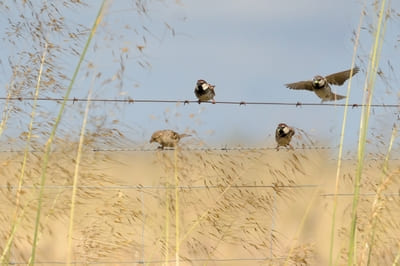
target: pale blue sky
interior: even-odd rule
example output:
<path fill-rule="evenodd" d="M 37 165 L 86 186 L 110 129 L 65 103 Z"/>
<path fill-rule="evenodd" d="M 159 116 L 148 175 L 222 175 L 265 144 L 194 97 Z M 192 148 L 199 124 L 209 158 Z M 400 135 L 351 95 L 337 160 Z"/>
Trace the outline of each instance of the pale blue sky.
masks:
<path fill-rule="evenodd" d="M 102 81 L 112 77 L 120 67 L 120 54 L 123 47 L 129 48 L 129 52 L 123 54 L 125 70 L 122 76 L 123 84 L 116 80 L 103 86 L 97 81 L 95 97 L 101 98 L 166 99 L 195 100 L 193 90 L 197 79 L 204 79 L 216 85 L 216 101 L 251 101 L 320 103 L 318 96 L 306 91 L 293 91 L 286 88 L 283 84 L 312 78 L 316 74 L 325 75 L 350 68 L 353 51 L 352 34 L 357 29 L 363 2 L 359 0 L 292 0 L 280 1 L 250 0 L 154 1 L 148 3 L 147 15 L 138 16 L 134 9 L 134 1 L 112 1 L 87 55 L 85 62 L 70 97 L 86 97 L 93 75 L 86 76 L 88 61 L 96 66 L 89 73 L 102 72 Z M 169 128 L 181 131 L 196 131 L 197 137 L 191 143 L 202 140 L 210 146 L 221 146 L 232 143 L 248 146 L 253 145 L 272 146 L 274 130 L 278 123 L 283 122 L 306 131 L 317 141 L 323 141 L 326 146 L 334 146 L 338 144 L 344 108 L 338 107 L 235 106 L 226 105 L 194 104 L 187 105 L 135 103 L 122 105 L 119 109 L 110 104 L 93 109 L 96 114 L 106 113 L 110 121 L 118 118 L 120 129 L 134 140 L 133 146 L 146 144 L 152 132 L 159 129 Z M 388 75 L 393 88 L 388 88 L 378 79 L 373 103 L 398 104 L 399 75 L 388 71 L 387 60 L 391 62 L 397 74 L 399 67 L 399 50 L 398 46 L 399 30 L 399 20 L 398 16 L 389 21 L 381 61 L 382 68 Z M 354 77 L 350 103 L 361 103 L 367 58 L 371 45 L 371 35 L 364 29 L 361 36 L 362 49 L 358 53 L 363 61 L 356 60 L 362 71 Z M 64 17 L 73 24 L 91 26 L 99 6 L 99 1 L 88 1 L 88 7 L 68 11 Z M 376 109 L 371 122 L 376 134 L 380 134 L 382 129 L 386 137 L 396 119 L 397 109 Z M 25 46 L 15 47 L 8 44 L 1 54 L 2 66 L 1 81 L 3 88 L 10 82 L 11 73 L 7 67 L 7 56 L 18 58 L 18 53 Z M 347 147 L 355 147 L 359 125 L 360 109 L 349 110 L 348 130 L 346 134 Z M 79 129 L 81 117 L 67 108 L 63 126 L 67 132 L 69 127 Z M 78 59 L 66 57 L 60 59 L 70 78 Z M 373 22 L 371 5 L 363 25 Z M 344 87 L 332 87 L 338 94 L 346 94 L 347 82 Z M 47 111 L 58 110 L 55 104 L 44 107 Z M 145 46 L 141 55 L 135 48 L 137 44 Z M 150 63 L 151 67 L 142 68 L 137 61 Z M 70 108 L 83 110 L 84 104 L 76 104 Z M 54 41 L 66 47 L 65 40 L 55 38 Z M 399 11 L 400 3 L 392 1 L 393 8 Z M 165 23 L 173 27 L 175 35 L 166 27 Z M 0 22 L 6 23 L 4 17 Z"/>

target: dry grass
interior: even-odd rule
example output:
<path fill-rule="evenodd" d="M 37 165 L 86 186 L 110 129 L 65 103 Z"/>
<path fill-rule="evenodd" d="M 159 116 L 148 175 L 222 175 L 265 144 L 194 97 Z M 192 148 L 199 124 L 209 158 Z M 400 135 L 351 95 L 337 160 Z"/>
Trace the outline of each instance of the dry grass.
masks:
<path fill-rule="evenodd" d="M 400 206 L 399 161 L 385 161 L 385 153 L 370 154 L 363 165 L 355 160 L 346 160 L 339 164 L 333 159 L 336 155 L 320 149 L 272 150 L 192 151 L 188 150 L 139 152 L 122 152 L 92 151 L 100 147 L 124 147 L 133 143 L 118 128 L 128 128 L 119 121 L 121 105 L 115 105 L 106 111 L 104 105 L 93 103 L 87 111 L 83 123 L 84 104 L 70 103 L 67 113 L 57 103 L 24 102 L 11 101 L 9 97 L 68 97 L 75 79 L 94 80 L 94 96 L 104 93 L 104 85 L 115 88 L 110 97 L 124 95 L 125 62 L 133 57 L 142 68 L 151 68 L 142 52 L 146 48 L 148 35 L 154 37 L 150 29 L 144 26 L 133 29 L 129 24 L 122 29 L 121 35 L 115 34 L 113 26 L 107 19 L 102 23 L 99 36 L 89 53 L 98 54 L 118 43 L 118 51 L 112 51 L 113 56 L 106 74 L 97 69 L 96 63 L 88 61 L 79 71 L 87 47 L 84 42 L 91 31 L 85 26 L 65 19 L 64 15 L 89 7 L 80 1 L 60 1 L 57 5 L 44 2 L 42 6 L 35 5 L 32 0 L 21 3 L 0 3 L 2 14 L 18 11 L 7 23 L 8 44 L 20 52 L 9 57 L 7 66 L 11 73 L 0 125 L 0 135 L 15 151 L 26 147 L 27 153 L 0 153 L 0 187 L 1 195 L 0 229 L 1 264 L 26 263 L 36 254 L 35 263 L 65 263 L 70 260 L 77 264 L 103 263 L 116 265 L 125 263 L 153 265 L 166 264 L 205 265 L 328 265 L 332 256 L 334 265 L 352 264 L 348 256 L 354 246 L 357 260 L 353 263 L 361 265 L 389 265 L 400 259 Z M 367 140 L 368 135 L 364 133 L 361 144 L 376 144 L 375 151 L 385 146 L 386 137 L 380 131 Z M 382 41 L 377 41 L 374 51 L 375 57 L 356 57 L 364 66 L 373 58 L 371 69 L 377 68 Z M 304 131 L 296 129 L 296 147 L 316 145 Z M 128 48 L 136 46 L 124 42 L 124 35 L 134 34 L 140 40 L 134 53 Z M 147 16 L 146 1 L 134 1 L 136 15 Z M 65 58 L 79 62 L 73 75 L 65 69 Z M 379 1 L 374 1 L 374 10 L 361 13 L 369 21 L 379 9 Z M 77 136 L 82 122 L 82 150 L 78 152 Z M 332 219 L 336 222 L 333 231 L 335 246 L 331 244 L 331 229 Z M 191 145 L 202 146 L 201 140 L 193 136 Z M 335 192 L 337 197 L 336 216 L 332 215 Z M 374 35 L 376 25 L 372 23 L 366 29 Z M 380 69 L 375 71 L 382 80 L 388 79 Z M 143 133 L 139 128 L 126 131 L 138 135 Z M 379 18 L 391 19 L 391 10 Z M 103 21 L 99 18 L 94 21 L 94 26 Z M 372 96 L 372 84 L 366 94 Z M 166 23 L 173 36 L 175 30 Z M 43 167 L 44 158 L 48 160 L 47 167 Z M 349 228 L 350 223 L 354 225 L 353 233 Z M 374 75 L 368 83 L 374 84 Z M 354 191 L 361 193 L 354 198 Z M 59 116 L 53 111 L 60 109 Z M 353 198 L 359 199 L 354 206 Z M 87 90 L 78 90 L 78 95 Z M 106 17 L 110 8 L 106 6 Z M 70 227 L 72 238 L 68 237 Z M 36 252 L 31 250 L 37 244 Z"/>
<path fill-rule="evenodd" d="M 328 261 L 332 195 L 336 170 L 335 161 L 329 159 L 330 155 L 320 151 L 260 151 L 202 152 L 178 151 L 178 168 L 180 208 L 179 216 L 180 228 L 180 259 L 195 265 L 204 264 L 195 259 L 210 259 L 209 265 L 225 265 L 283 264 L 290 249 L 289 264 L 325 265 Z M 73 261 L 84 263 L 96 262 L 163 261 L 167 251 L 174 259 L 175 244 L 174 233 L 169 234 L 169 251 L 165 250 L 165 205 L 169 200 L 169 215 L 175 217 L 174 195 L 164 188 L 174 185 L 174 151 L 106 153 L 86 150 L 83 154 L 77 198 L 73 240 Z M 77 143 L 64 143 L 51 157 L 47 187 L 44 194 L 43 211 L 36 261 L 66 261 L 68 217 L 74 161 Z M 390 187 L 386 187 L 384 194 L 395 193 L 389 196 L 382 196 L 383 202 L 380 210 L 372 264 L 387 264 L 393 261 L 397 251 L 397 241 L 400 234 L 399 183 L 393 182 Z M 21 204 L 26 210 L 16 235 L 9 261 L 27 261 L 29 257 L 37 194 L 37 190 L 29 186 L 37 186 L 31 177 L 36 175 L 40 165 L 40 154 L 30 154 L 26 181 L 23 185 Z M 19 153 L 1 158 L 3 165 L 0 173 L 2 190 L 1 239 L 7 239 L 15 205 L 15 188 L 22 158 Z M 338 215 L 339 238 L 336 252 L 336 260 L 340 265 L 346 262 L 347 247 L 352 197 L 341 193 L 351 193 L 355 163 L 346 160 L 339 188 Z M 360 189 L 365 196 L 361 196 L 358 224 L 358 239 L 361 245 L 369 234 L 367 229 L 376 187 L 381 178 L 380 163 L 371 161 L 365 171 L 365 185 Z M 294 239 L 300 222 L 317 189 L 319 194 L 313 204 L 298 238 Z M 257 262 L 231 261 L 216 263 L 211 260 L 233 258 L 272 258 L 272 261 L 262 260 Z M 170 219 L 170 231 L 175 232 L 174 219 Z M 392 174 L 399 165 L 390 165 Z"/>

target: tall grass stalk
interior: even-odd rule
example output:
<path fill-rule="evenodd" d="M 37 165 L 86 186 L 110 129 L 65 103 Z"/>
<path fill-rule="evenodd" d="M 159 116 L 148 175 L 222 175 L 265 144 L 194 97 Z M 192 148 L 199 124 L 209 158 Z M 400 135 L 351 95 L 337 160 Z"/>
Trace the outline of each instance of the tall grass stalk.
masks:
<path fill-rule="evenodd" d="M 78 148 L 76 159 L 72 189 L 70 215 L 68 234 L 67 258 L 67 265 L 70 265 L 71 261 L 72 251 L 72 243 L 73 229 L 75 209 L 75 203 L 76 199 L 77 187 L 79 175 L 79 170 L 82 153 L 82 151 L 84 144 L 85 134 L 87 122 L 90 106 L 91 100 L 91 96 L 94 84 L 93 83 L 91 88 L 88 93 L 88 100 L 86 106 L 80 134 L 80 138 Z"/>
<path fill-rule="evenodd" d="M 302 232 L 306 220 L 316 199 L 320 193 L 320 188 L 316 188 L 314 191 L 313 195 L 308 205 L 306 210 L 303 215 L 299 225 L 293 238 L 291 242 L 291 246 L 287 256 L 286 257 L 285 261 L 284 266 L 289 265 L 289 263 L 290 259 L 295 247 L 295 241 L 299 239 L 300 233 Z"/>
<path fill-rule="evenodd" d="M 44 219 L 43 224 L 47 224 L 48 219 L 54 214 L 54 211 L 57 206 L 58 200 L 59 200 L 61 195 L 62 195 L 62 192 L 58 192 L 60 193 L 57 193 L 47 214 Z M 42 234 L 42 232 L 40 232 L 38 233 L 37 242 L 39 242 Z M 65 181 L 62 185 L 62 186 L 66 186 L 68 185 L 68 181 L 66 179 Z M 31 264 L 32 258 L 33 257 L 30 257 L 28 263 L 29 264 Z M 28 203 L 25 205 L 25 209 L 28 205 L 29 207 Z"/>
<path fill-rule="evenodd" d="M 392 266 L 398 266 L 400 263 L 400 243 L 399 246 L 399 252 L 393 262 Z"/>
<path fill-rule="evenodd" d="M 40 220 L 41 211 L 43 199 L 43 194 L 44 188 L 46 181 L 46 177 L 47 169 L 52 143 L 55 137 L 57 129 L 63 115 L 66 103 L 68 99 L 84 58 L 88 49 L 90 43 L 102 18 L 103 11 L 107 0 L 103 0 L 90 33 L 76 67 L 72 77 L 70 83 L 64 96 L 64 100 L 62 102 L 57 116 L 49 137 L 45 145 L 45 151 L 43 156 L 42 171 L 40 179 L 40 185 L 39 190 L 37 210 L 35 224 L 34 235 L 32 245 L 32 249 L 30 261 L 29 265 L 34 265 L 36 252 L 37 242 Z"/>
<path fill-rule="evenodd" d="M 11 246 L 13 242 L 15 234 L 21 222 L 24 217 L 25 211 L 28 205 L 28 203 L 26 203 L 24 207 L 22 209 L 19 216 L 16 216 L 13 222 L 9 238 L 8 238 L 5 246 L 3 249 L 2 256 L 1 254 L 0 261 L 0 265 L 7 265 L 9 264 L 8 260 L 9 256 L 9 251 L 11 250 Z"/>
<path fill-rule="evenodd" d="M 37 104 L 37 100 L 39 93 L 39 91 L 43 69 L 44 64 L 47 53 L 48 44 L 46 40 L 43 53 L 41 59 L 41 63 L 36 84 L 33 103 L 30 122 L 28 128 L 28 132 L 27 137 L 21 169 L 19 178 L 17 191 L 16 196 L 15 210 L 14 215 L 12 227 L 9 238 L 1 256 L 0 261 L 2 263 L 4 262 L 4 258 L 8 256 L 8 252 L 11 250 L 11 246 L 13 242 L 14 237 L 21 220 L 25 210 L 24 208 L 18 218 L 19 207 L 20 203 L 21 189 L 23 182 L 28 154 L 29 154 L 30 143 L 32 135 L 33 123 L 35 119 Z M 3 129 L 5 124 L 3 124 L 7 119 L 3 119 L 1 127 Z M 6 118 L 8 117 L 8 113 L 6 113 Z"/>
<path fill-rule="evenodd" d="M 170 185 L 170 183 L 168 181 L 166 185 L 167 187 L 166 191 L 165 189 L 166 196 L 165 223 L 165 258 L 164 256 L 165 265 L 168 265 L 169 261 L 169 233 L 170 227 L 169 229 L 170 223 L 170 189 L 168 188 Z"/>
<path fill-rule="evenodd" d="M 337 165 L 336 172 L 335 190 L 333 202 L 333 207 L 332 220 L 330 240 L 329 263 L 330 266 L 332 266 L 333 260 L 333 250 L 334 246 L 336 217 L 337 205 L 337 201 L 338 197 L 337 196 L 339 188 L 339 182 L 341 170 L 343 149 L 344 138 L 346 125 L 347 121 L 347 117 L 349 102 L 349 98 L 351 90 L 352 79 L 353 73 L 353 69 L 355 66 L 355 60 L 356 60 L 360 34 L 363 21 L 365 15 L 365 11 L 366 1 L 364 1 L 364 5 L 361 12 L 360 17 L 359 23 L 355 37 L 353 49 L 353 55 L 352 59 L 350 76 L 347 88 L 346 101 L 343 116 L 342 128 L 341 131 L 339 148 Z"/>
<path fill-rule="evenodd" d="M 0 136 L 1 136 L 5 129 L 11 109 L 9 108 L 10 100 L 11 96 L 12 98 L 12 91 L 13 90 L 9 89 L 5 103 L 2 114 L 2 119 L 0 125 Z M 16 74 L 14 73 L 17 71 L 14 71 L 13 75 L 9 88 L 13 88 Z"/>
<path fill-rule="evenodd" d="M 390 140 L 388 150 L 384 162 L 382 171 L 382 175 L 380 183 L 372 205 L 372 215 L 371 213 L 372 221 L 372 229 L 370 235 L 369 240 L 366 244 L 364 249 L 363 256 L 365 253 L 368 249 L 368 254 L 367 265 L 370 265 L 371 260 L 371 256 L 375 238 L 379 211 L 381 208 L 382 194 L 387 187 L 391 180 L 393 176 L 389 176 L 388 169 L 388 164 L 390 155 L 394 141 L 397 135 L 397 128 L 394 124 L 392 131 L 391 139 Z"/>
<path fill-rule="evenodd" d="M 3 111 L 2 118 L 2 120 L 0 124 L 0 137 L 4 131 L 6 124 L 7 123 L 10 111 L 9 104 L 10 101 L 8 100 L 11 98 L 12 94 L 10 92 L 7 96 L 7 97 Z M 12 83 L 10 87 L 14 85 Z"/>
<path fill-rule="evenodd" d="M 179 216 L 179 188 L 178 167 L 178 163 L 177 165 L 178 159 L 178 150 L 179 148 L 177 147 L 174 152 L 174 169 L 175 189 L 175 239 L 176 243 L 175 252 L 175 262 L 177 266 L 179 266 L 180 243 L 179 234 L 180 229 Z"/>
<path fill-rule="evenodd" d="M 398 253 L 394 260 L 393 264 L 391 265 L 394 266 L 398 266 L 400 263 L 400 241 L 398 244 L 399 248 L 398 246 Z"/>
<path fill-rule="evenodd" d="M 360 132 L 358 146 L 358 152 L 357 156 L 358 158 L 357 167 L 354 185 L 354 194 L 352 206 L 351 224 L 348 257 L 348 265 L 352 266 L 354 261 L 357 261 L 355 249 L 356 249 L 356 235 L 357 215 L 357 211 L 359 199 L 361 178 L 363 168 L 366 142 L 370 112 L 375 81 L 379 63 L 379 57 L 380 53 L 379 51 L 382 47 L 381 42 L 381 38 L 383 41 L 384 33 L 381 33 L 383 23 L 385 23 L 384 18 L 385 5 L 386 1 L 382 0 L 375 34 L 374 44 L 373 44 L 370 58 L 370 62 L 367 73 L 365 90 L 364 93 L 364 100 L 366 104 L 363 107 L 360 122 Z"/>
<path fill-rule="evenodd" d="M 35 118 L 37 106 L 37 99 L 39 95 L 40 84 L 43 70 L 43 68 L 46 56 L 48 47 L 48 44 L 46 40 L 43 54 L 41 59 L 41 63 L 38 75 L 34 96 L 32 109 L 30 122 L 28 127 L 28 131 L 26 143 L 25 147 L 24 152 L 23 160 L 21 170 L 16 197 L 16 210 L 18 210 L 22 184 L 23 184 L 23 180 L 25 172 L 26 165 L 27 159 L 29 152 L 30 145 L 32 134 L 33 125 Z"/>

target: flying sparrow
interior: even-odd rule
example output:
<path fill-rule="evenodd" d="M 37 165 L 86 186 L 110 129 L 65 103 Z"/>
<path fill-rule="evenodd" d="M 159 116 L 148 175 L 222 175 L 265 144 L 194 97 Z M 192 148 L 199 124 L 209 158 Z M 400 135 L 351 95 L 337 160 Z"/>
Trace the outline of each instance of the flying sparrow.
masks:
<path fill-rule="evenodd" d="M 296 83 L 285 84 L 287 88 L 298 90 L 305 90 L 314 91 L 317 96 L 322 99 L 322 102 L 327 101 L 339 100 L 345 98 L 345 96 L 339 95 L 332 92 L 329 84 L 334 85 L 339 85 L 337 86 L 343 85 L 346 80 L 350 78 L 351 69 L 348 70 L 332 74 L 325 77 L 319 75 L 315 76 L 312 80 L 296 82 Z M 353 68 L 352 76 L 359 72 L 359 67 Z"/>
<path fill-rule="evenodd" d="M 151 138 L 149 142 L 152 143 L 152 142 L 156 142 L 160 144 L 159 149 L 164 149 L 164 147 L 176 147 L 181 138 L 186 137 L 192 135 L 184 134 L 180 134 L 172 130 L 158 130 L 152 134 Z"/>
<path fill-rule="evenodd" d="M 292 144 L 291 146 L 290 142 L 292 138 L 295 133 L 294 129 L 288 126 L 284 123 L 280 123 L 277 127 L 275 134 L 275 139 L 277 143 L 277 148 L 276 146 L 277 151 L 279 151 L 279 147 L 282 146 L 288 146 L 292 149 L 293 149 Z"/>
<path fill-rule="evenodd" d="M 214 92 L 215 85 L 212 85 L 208 83 L 204 80 L 200 79 L 199 81 L 198 79 L 194 92 L 195 94 L 198 99 L 199 105 L 201 102 L 205 102 L 211 100 L 212 100 L 212 103 L 215 103 L 214 97 L 215 95 L 215 90 Z"/>

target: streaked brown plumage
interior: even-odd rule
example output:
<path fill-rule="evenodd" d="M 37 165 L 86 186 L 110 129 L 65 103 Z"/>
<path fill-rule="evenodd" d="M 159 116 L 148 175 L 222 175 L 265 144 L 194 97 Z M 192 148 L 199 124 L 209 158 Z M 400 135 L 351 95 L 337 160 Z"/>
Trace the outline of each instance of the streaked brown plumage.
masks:
<path fill-rule="evenodd" d="M 199 105 L 201 102 L 205 102 L 211 100 L 212 100 L 213 103 L 215 103 L 214 96 L 215 98 L 215 89 L 214 91 L 215 86 L 208 83 L 204 80 L 201 79 L 197 81 L 196 86 L 194 91 L 196 96 L 198 99 Z"/>
<path fill-rule="evenodd" d="M 164 149 L 164 147 L 176 147 L 181 138 L 191 135 L 185 134 L 180 134 L 172 130 L 165 129 L 167 130 L 160 130 L 153 133 L 149 142 L 152 143 L 152 142 L 156 142 L 160 144 L 159 149 Z"/>
<path fill-rule="evenodd" d="M 339 72 L 329 75 L 325 77 L 319 75 L 315 76 L 312 80 L 296 82 L 295 83 L 285 84 L 287 88 L 298 90 L 305 90 L 314 91 L 317 96 L 322 99 L 322 102 L 327 101 L 339 100 L 345 98 L 345 96 L 333 93 L 329 84 L 334 85 L 339 85 L 337 86 L 343 85 L 346 80 L 350 78 L 351 69 L 345 71 Z M 359 72 L 359 67 L 353 68 L 352 77 Z"/>
<path fill-rule="evenodd" d="M 292 144 L 291 146 L 290 142 L 292 138 L 295 133 L 294 129 L 290 127 L 284 123 L 280 123 L 277 127 L 275 134 L 275 139 L 277 143 L 277 145 L 276 149 L 279 150 L 279 147 L 282 146 L 288 146 L 292 149 L 293 149 Z"/>

